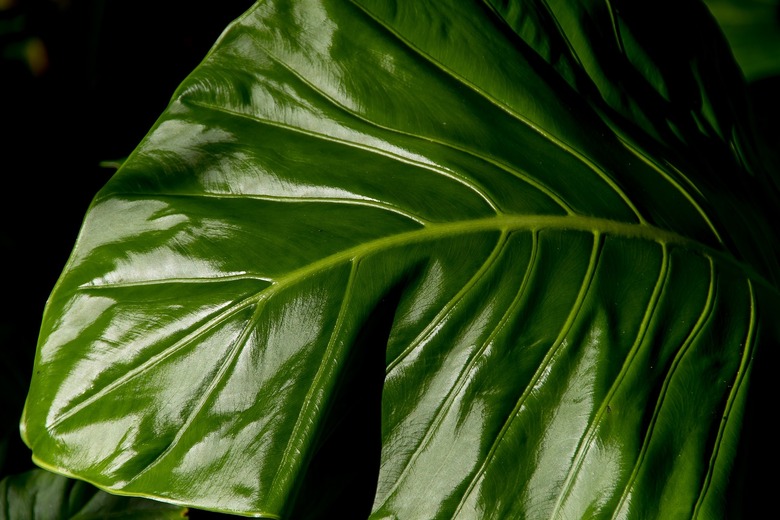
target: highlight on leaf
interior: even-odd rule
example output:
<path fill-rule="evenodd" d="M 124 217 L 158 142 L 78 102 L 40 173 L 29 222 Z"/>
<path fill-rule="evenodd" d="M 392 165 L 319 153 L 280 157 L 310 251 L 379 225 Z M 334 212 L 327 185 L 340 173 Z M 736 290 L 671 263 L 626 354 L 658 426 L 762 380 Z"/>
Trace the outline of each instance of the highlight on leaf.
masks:
<path fill-rule="evenodd" d="M 750 143 L 752 128 L 743 100 L 744 82 L 713 19 L 699 1 L 645 3 L 520 0 L 512 1 L 262 0 L 229 26 L 200 65 L 184 80 L 148 134 L 95 197 L 85 217 L 79 238 L 46 307 L 22 431 L 38 465 L 120 495 L 141 496 L 228 514 L 273 518 L 324 517 L 337 513 L 372 518 L 721 518 L 739 506 L 740 439 L 755 353 L 777 341 L 778 243 L 766 217 L 777 198 L 777 179 Z M 663 17 L 664 31 L 646 28 Z"/>

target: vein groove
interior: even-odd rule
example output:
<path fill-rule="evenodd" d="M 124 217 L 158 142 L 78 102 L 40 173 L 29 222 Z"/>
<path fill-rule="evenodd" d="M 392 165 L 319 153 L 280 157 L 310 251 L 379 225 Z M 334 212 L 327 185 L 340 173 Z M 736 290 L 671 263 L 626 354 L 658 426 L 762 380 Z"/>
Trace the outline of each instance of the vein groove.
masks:
<path fill-rule="evenodd" d="M 425 435 L 415 450 L 401 473 L 397 477 L 394 485 L 385 494 L 389 497 L 400 484 L 402 479 L 419 455 L 424 447 L 428 444 L 445 419 L 446 413 L 450 410 L 457 395 L 466 383 L 467 378 L 463 376 L 472 370 L 476 361 L 507 323 L 522 299 L 531 276 L 538 248 L 538 233 L 534 232 L 532 239 L 532 249 L 523 278 L 512 302 L 505 311 L 499 322 L 479 348 L 471 356 L 457 377 L 445 400 L 435 413 L 430 427 L 426 429 Z M 506 246 L 507 240 L 501 245 L 502 251 Z"/>
<path fill-rule="evenodd" d="M 658 307 L 661 294 L 668 280 L 669 268 L 669 253 L 665 244 L 661 244 L 662 248 L 662 264 L 651 296 L 645 311 L 633 344 L 623 363 L 620 371 L 600 406 L 577 447 L 574 458 L 570 466 L 550 517 L 552 519 L 558 518 L 559 511 L 568 497 L 574 484 L 574 479 L 581 469 L 587 454 L 593 444 L 593 440 L 598 430 L 598 426 L 608 407 L 610 402 L 629 370 L 631 363 L 635 357 L 646 334 L 654 313 Z"/>
<path fill-rule="evenodd" d="M 708 470 L 695 506 L 692 518 L 698 518 L 703 504 L 710 490 L 711 482 L 722 444 L 729 417 L 744 383 L 746 383 L 747 373 L 752 360 L 752 356 L 755 345 L 758 320 L 757 315 L 757 304 L 752 283 L 748 279 L 748 285 L 750 304 L 750 316 L 748 329 L 740 364 L 731 387 L 715 441 L 710 459 Z"/>
<path fill-rule="evenodd" d="M 446 304 L 442 310 L 392 363 L 388 365 L 387 371 L 388 375 L 394 367 L 435 330 L 438 324 L 443 321 L 468 292 L 478 283 L 495 264 L 507 245 L 507 236 L 504 232 L 500 237 L 489 258 L 463 288 Z M 462 385 L 462 375 L 467 371 L 473 360 L 484 349 L 484 345 L 469 358 L 469 362 L 461 369 L 456 378 L 456 382 L 447 393 L 445 400 L 435 413 L 425 434 L 409 457 L 401 472 L 396 477 L 393 485 L 385 493 L 387 499 L 397 489 L 403 479 L 422 450 L 428 443 L 434 432 L 443 420 L 444 412 L 450 408 L 456 392 Z"/>
<path fill-rule="evenodd" d="M 494 201 L 482 188 L 452 171 L 433 164 L 415 160 L 368 144 L 334 137 L 334 136 L 309 130 L 277 121 L 261 118 L 254 115 L 229 109 L 225 107 L 210 104 L 195 100 L 182 98 L 181 101 L 203 108 L 246 119 L 264 125 L 271 126 L 306 135 L 315 138 L 381 155 L 418 168 L 425 169 L 459 183 L 472 191 L 496 212 L 500 213 Z"/>
<path fill-rule="evenodd" d="M 704 306 L 696 322 L 680 348 L 677 352 L 664 379 L 643 443 L 631 474 L 624 487 L 624 491 L 619 500 L 612 516 L 612 520 L 622 518 L 621 511 L 629 497 L 632 486 L 638 476 L 644 462 L 660 412 L 670 385 L 679 365 L 711 316 L 715 291 L 715 266 L 712 258 L 708 257 L 710 272 L 710 282 Z"/>
<path fill-rule="evenodd" d="M 553 359 L 560 349 L 582 306 L 593 279 L 603 245 L 603 236 L 596 233 L 593 240 L 593 246 L 587 272 L 585 274 L 577 297 L 556 339 L 553 343 L 531 379 L 526 386 L 493 442 L 479 469 L 471 478 L 468 486 L 464 492 L 453 516 L 457 518 L 467 500 L 475 488 L 478 481 L 486 471 L 503 439 L 506 435 L 512 423 L 519 413 L 529 394 L 542 377 L 543 373 L 551 364 Z"/>
<path fill-rule="evenodd" d="M 187 346 L 201 335 L 217 327 L 227 318 L 262 299 L 254 295 L 227 307 L 210 318 L 206 322 L 199 325 L 190 333 L 169 347 L 145 360 L 140 364 L 130 369 L 120 377 L 114 380 L 109 384 L 99 389 L 93 394 L 64 412 L 46 427 L 52 430 L 69 418 L 87 407 L 98 399 L 140 375 L 146 370 L 159 364 Z M 268 289 L 260 294 L 267 297 Z"/>
<path fill-rule="evenodd" d="M 248 337 L 252 332 L 252 321 L 248 321 L 244 326 L 240 334 L 231 347 L 228 353 L 220 363 L 217 371 L 198 401 L 188 413 L 182 424 L 178 429 L 171 443 L 151 461 L 147 464 L 145 468 L 132 477 L 131 482 L 135 481 L 144 474 L 151 470 L 160 462 L 177 446 L 178 442 L 193 423 L 195 419 L 206 406 L 209 400 L 216 390 L 224 380 L 225 375 L 229 369 L 234 363 L 242 349 Z"/>
<path fill-rule="evenodd" d="M 608 173 L 583 154 L 561 139 L 547 131 L 508 105 L 495 98 L 487 92 L 438 61 L 404 38 L 400 34 L 389 27 L 366 9 L 350 0 L 356 7 L 364 12 L 393 35 L 404 45 L 419 55 L 432 65 L 438 68 L 458 82 L 466 86 L 492 104 L 557 146 L 563 151 L 577 159 L 613 190 L 613 191 L 634 214 L 640 223 L 646 224 L 647 222 L 638 209 Z"/>

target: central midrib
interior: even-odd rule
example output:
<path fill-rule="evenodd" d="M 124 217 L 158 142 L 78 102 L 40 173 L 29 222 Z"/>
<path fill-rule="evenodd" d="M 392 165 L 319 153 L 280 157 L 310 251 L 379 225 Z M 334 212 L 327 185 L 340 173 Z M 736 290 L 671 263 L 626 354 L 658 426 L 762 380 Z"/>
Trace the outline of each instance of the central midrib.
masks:
<path fill-rule="evenodd" d="M 299 268 L 277 279 L 269 289 L 273 291 L 342 263 L 365 257 L 377 252 L 406 245 L 460 235 L 491 231 L 509 233 L 516 231 L 537 231 L 547 229 L 609 235 L 681 246 L 705 254 L 719 257 L 739 265 L 735 259 L 731 259 L 721 251 L 715 250 L 697 241 L 673 232 L 642 223 L 629 223 L 600 218 L 572 215 L 565 216 L 513 215 L 500 215 L 493 217 L 447 223 L 429 224 L 420 229 L 400 233 L 375 239 L 338 252 Z"/>

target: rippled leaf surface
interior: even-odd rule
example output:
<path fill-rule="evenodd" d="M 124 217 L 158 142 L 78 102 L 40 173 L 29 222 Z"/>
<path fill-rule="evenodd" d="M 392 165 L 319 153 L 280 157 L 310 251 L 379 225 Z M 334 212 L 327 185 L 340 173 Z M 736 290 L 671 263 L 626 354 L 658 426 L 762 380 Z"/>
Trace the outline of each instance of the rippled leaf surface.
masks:
<path fill-rule="evenodd" d="M 323 472 L 316 463 L 350 405 L 362 402 L 378 418 L 349 429 L 355 439 L 376 438 L 376 472 L 367 472 L 371 518 L 721 518 L 726 508 L 754 351 L 776 341 L 777 244 L 763 211 L 777 200 L 777 185 L 750 147 L 750 129 L 740 117 L 744 93 L 736 65 L 718 52 L 726 46 L 701 2 L 632 5 L 603 1 L 268 1 L 259 2 L 227 29 L 203 63 L 182 83 L 164 114 L 91 205 L 74 251 L 47 305 L 22 431 L 40 465 L 122 494 L 151 496 L 220 511 L 277 518 L 289 516 L 319 488 L 335 489 L 352 452 L 347 445 Z"/>

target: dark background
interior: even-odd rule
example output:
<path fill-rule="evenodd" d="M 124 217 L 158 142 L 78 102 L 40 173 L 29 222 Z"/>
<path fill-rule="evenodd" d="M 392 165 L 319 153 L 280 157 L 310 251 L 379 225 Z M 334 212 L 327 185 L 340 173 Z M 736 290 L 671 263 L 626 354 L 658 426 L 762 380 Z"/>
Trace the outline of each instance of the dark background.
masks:
<path fill-rule="evenodd" d="M 252 0 L 225 0 L 218 2 L 119 0 L 0 0 L 0 189 L 2 214 L 0 240 L 4 279 L 0 320 L 0 448 L 0 478 L 33 469 L 29 450 L 18 437 L 18 420 L 27 390 L 44 304 L 67 260 L 90 201 L 115 170 L 100 163 L 124 158 L 135 148 L 165 108 L 176 87 L 203 58 L 227 25 L 252 5 Z M 192 519 L 209 515 L 191 514 Z"/>
<path fill-rule="evenodd" d="M 90 201 L 115 170 L 108 163 L 128 156 L 165 108 L 175 88 L 202 59 L 229 22 L 245 11 L 253 2 L 249 0 L 227 0 L 220 2 L 113 0 L 0 0 L 0 175 L 2 202 L 1 255 L 5 280 L 0 317 L 0 356 L 6 368 L 0 374 L 0 405 L 3 411 L 0 432 L 0 477 L 32 469 L 29 452 L 18 437 L 18 422 L 31 370 L 41 315 L 47 298 L 65 264 Z M 780 83 L 776 77 L 755 83 L 751 90 L 761 110 L 759 123 L 780 149 L 779 105 Z M 776 470 L 776 449 L 762 463 L 748 468 L 748 499 L 758 510 L 772 499 L 771 479 L 762 472 Z M 774 443 L 768 421 L 751 420 L 748 441 L 754 453 L 761 453 Z M 776 394 L 768 366 L 759 366 L 762 384 L 757 393 Z M 763 417 L 768 410 L 754 400 L 754 417 Z M 192 518 L 206 517 L 193 512 Z"/>

